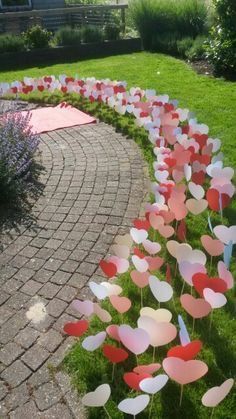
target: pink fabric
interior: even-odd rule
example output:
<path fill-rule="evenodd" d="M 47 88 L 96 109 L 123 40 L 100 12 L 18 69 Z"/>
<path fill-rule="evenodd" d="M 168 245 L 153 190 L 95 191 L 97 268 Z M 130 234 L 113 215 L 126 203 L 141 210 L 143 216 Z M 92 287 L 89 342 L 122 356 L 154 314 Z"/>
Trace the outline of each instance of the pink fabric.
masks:
<path fill-rule="evenodd" d="M 46 107 L 35 109 L 30 112 L 31 115 L 30 124 L 32 126 L 33 132 L 37 133 L 41 133 L 74 126 L 78 125 L 82 125 L 96 122 L 96 119 L 67 104 L 61 104 L 55 107 Z M 20 112 L 25 115 L 27 111 Z"/>

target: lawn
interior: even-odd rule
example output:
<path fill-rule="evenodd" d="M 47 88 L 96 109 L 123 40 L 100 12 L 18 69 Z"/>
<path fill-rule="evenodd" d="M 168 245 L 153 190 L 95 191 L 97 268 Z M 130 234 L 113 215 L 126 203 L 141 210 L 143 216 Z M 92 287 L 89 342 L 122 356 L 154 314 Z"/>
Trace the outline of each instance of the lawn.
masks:
<path fill-rule="evenodd" d="M 179 99 L 181 107 L 187 107 L 197 114 L 199 121 L 206 123 L 210 126 L 210 134 L 221 139 L 226 163 L 235 168 L 236 154 L 233 147 L 236 140 L 236 120 L 235 115 L 236 93 L 236 84 L 205 76 L 199 76 L 184 62 L 162 55 L 146 53 L 139 53 L 131 55 L 84 61 L 79 63 L 63 64 L 46 67 L 35 68 L 14 72 L 0 73 L 0 81 L 20 80 L 25 76 L 37 77 L 52 74 L 57 75 L 61 74 L 87 76 L 126 80 L 130 86 L 138 86 L 144 88 L 154 88 L 161 93 L 167 93 L 173 99 Z M 227 378 L 234 377 L 236 363 L 235 312 L 234 291 L 227 293 L 228 302 L 225 307 L 214 311 L 211 333 L 209 333 L 209 318 L 197 321 L 194 333 L 192 333 L 192 320 L 184 312 L 179 303 L 179 298 L 182 282 L 179 275 L 174 275 L 174 260 L 168 256 L 164 248 L 162 255 L 171 264 L 176 304 L 170 303 L 163 305 L 173 312 L 173 323 L 177 325 L 177 313 L 183 316 L 192 339 L 200 339 L 203 343 L 203 349 L 198 358 L 207 363 L 209 371 L 205 377 L 197 382 L 185 386 L 182 406 L 178 408 L 180 387 L 171 381 L 154 399 L 153 419 L 162 418 L 207 419 L 211 414 L 211 409 L 204 408 L 201 404 L 201 397 L 208 388 L 220 384 Z M 112 367 L 104 358 L 100 349 L 90 355 L 77 344 L 65 359 L 64 366 L 70 373 L 74 384 L 80 392 L 93 391 L 100 383 L 111 382 Z M 122 378 L 123 368 L 118 366 L 112 386 L 113 401 L 108 402 L 107 408 L 112 418 L 122 418 L 127 417 L 117 411 L 116 404 L 129 394 L 129 390 Z M 188 216 L 188 242 L 195 248 L 200 247 L 199 242 L 201 234 L 210 234 L 207 225 L 207 214 L 203 213 L 199 217 Z M 134 302 L 129 316 L 124 315 L 123 320 L 134 326 L 140 307 L 140 298 L 139 293 L 130 279 L 128 273 L 119 278 L 125 293 Z M 214 419 L 230 419 L 234 414 L 236 401 L 232 394 L 215 410 Z M 224 222 L 233 225 L 236 219 L 234 206 L 224 212 Z M 104 325 L 97 320 L 93 319 L 90 326 L 90 335 L 104 329 Z M 157 306 L 148 289 L 144 292 L 144 305 Z M 139 357 L 139 363 L 152 363 L 152 351 L 148 351 L 145 355 Z M 121 319 L 106 301 L 103 305 L 113 314 L 113 323 L 120 323 Z M 90 418 L 104 418 L 104 412 L 100 409 L 91 409 Z M 154 161 L 154 156 L 145 150 L 145 141 L 139 142 L 144 151 L 144 155 L 150 164 Z M 137 361 L 131 356 L 124 366 L 126 371 L 131 371 Z M 157 351 L 156 362 L 162 361 L 166 354 L 166 347 Z M 208 270 L 211 276 L 216 276 L 217 259 L 212 267 L 208 261 Z M 230 271 L 236 275 L 235 251 Z M 220 218 L 215 215 L 212 219 L 213 225 L 220 224 Z M 159 241 L 158 234 L 151 230 L 151 238 Z M 141 414 L 140 418 L 148 418 L 148 411 Z M 164 277 L 164 270 L 157 275 Z M 133 391 L 130 395 L 136 395 Z"/>

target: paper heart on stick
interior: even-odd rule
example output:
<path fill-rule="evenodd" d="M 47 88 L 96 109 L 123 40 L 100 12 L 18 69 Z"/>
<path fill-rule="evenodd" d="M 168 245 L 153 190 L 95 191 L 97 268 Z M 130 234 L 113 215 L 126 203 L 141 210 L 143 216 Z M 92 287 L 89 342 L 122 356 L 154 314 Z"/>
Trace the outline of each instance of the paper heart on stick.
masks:
<path fill-rule="evenodd" d="M 205 288 L 203 291 L 203 295 L 206 301 L 210 304 L 213 309 L 223 307 L 227 302 L 227 300 L 223 293 L 216 292 L 214 291 L 210 288 Z"/>
<path fill-rule="evenodd" d="M 151 240 L 146 240 L 143 242 L 143 246 L 146 251 L 151 255 L 155 255 L 157 253 L 161 250 L 161 245 L 159 243 L 150 241 Z"/>
<path fill-rule="evenodd" d="M 106 338 L 106 332 L 100 332 L 95 335 L 91 336 L 90 336 L 84 339 L 82 343 L 82 347 L 88 351 L 93 351 L 100 347 Z"/>
<path fill-rule="evenodd" d="M 139 385 L 142 380 L 151 377 L 151 375 L 147 373 L 140 373 L 140 374 L 133 372 L 128 372 L 123 375 L 123 378 L 126 384 L 131 388 L 137 391 L 140 391 L 140 387 Z"/>
<path fill-rule="evenodd" d="M 213 231 L 217 238 L 223 243 L 227 245 L 232 241 L 233 244 L 236 244 L 236 225 L 229 227 L 223 225 L 219 225 L 219 226 L 214 227 Z"/>
<path fill-rule="evenodd" d="M 186 282 L 191 286 L 193 285 L 192 280 L 193 275 L 197 273 L 202 273 L 206 274 L 206 269 L 204 265 L 197 263 L 193 263 L 186 261 L 181 261 L 179 264 L 179 270 L 181 275 Z"/>
<path fill-rule="evenodd" d="M 97 298 L 101 300 L 105 299 L 108 295 L 108 291 L 107 288 L 100 284 L 95 283 L 94 281 L 90 281 L 89 283 L 89 287 L 93 293 L 96 297 Z"/>
<path fill-rule="evenodd" d="M 188 314 L 192 316 L 195 319 L 202 318 L 206 316 L 210 313 L 212 308 L 211 306 L 205 299 L 201 298 L 194 298 L 192 295 L 188 294 L 184 294 L 180 297 L 180 301 L 182 306 Z"/>
<path fill-rule="evenodd" d="M 134 227 L 137 229 L 145 230 L 148 231 L 150 227 L 150 224 L 148 220 L 135 219 L 133 222 Z"/>
<path fill-rule="evenodd" d="M 220 402 L 224 400 L 224 398 L 228 395 L 232 388 L 234 383 L 234 379 L 230 378 L 225 381 L 219 386 L 213 387 L 208 390 L 207 391 L 203 396 L 201 400 L 203 405 L 207 407 L 211 407 L 213 408 L 217 406 Z"/>
<path fill-rule="evenodd" d="M 126 273 L 129 268 L 129 261 L 127 259 L 116 257 L 118 256 L 112 256 L 110 257 L 109 258 L 109 262 L 113 263 L 116 267 L 118 275 L 119 274 Z"/>
<path fill-rule="evenodd" d="M 134 417 L 140 413 L 148 406 L 150 399 L 149 395 L 140 395 L 134 398 L 129 398 L 125 399 L 119 403 L 118 408 L 121 411 L 127 414 L 131 415 L 135 416 Z"/>
<path fill-rule="evenodd" d="M 130 235 L 131 234 L 126 234 L 122 236 L 119 236 L 121 235 L 115 237 L 115 242 L 119 245 L 124 245 L 129 247 L 130 249 L 133 243 L 133 241 Z"/>
<path fill-rule="evenodd" d="M 205 192 L 202 186 L 196 184 L 192 182 L 189 182 L 188 187 L 190 192 L 195 199 L 200 200 L 204 197 L 205 193 Z"/>
<path fill-rule="evenodd" d="M 158 229 L 158 230 L 162 237 L 167 238 L 171 237 L 175 232 L 173 227 L 168 225 L 160 225 Z"/>
<path fill-rule="evenodd" d="M 143 379 L 140 383 L 140 389 L 145 392 L 151 394 L 155 394 L 163 388 L 167 383 L 169 379 L 169 377 L 165 374 L 160 374 L 159 376 L 153 377 Z"/>
<path fill-rule="evenodd" d="M 157 323 L 154 319 L 146 316 L 141 316 L 138 320 L 138 327 L 144 329 L 148 334 L 150 338 L 150 345 L 154 347 L 162 346 L 167 344 L 171 342 L 175 338 L 177 334 L 177 330 L 175 326 L 171 323 L 165 322 L 161 322 Z"/>
<path fill-rule="evenodd" d="M 154 229 L 158 230 L 160 225 L 164 225 L 164 218 L 160 215 L 158 215 L 153 212 L 149 216 L 149 220 L 151 225 Z"/>
<path fill-rule="evenodd" d="M 87 393 L 82 399 L 82 403 L 86 406 L 93 407 L 101 407 L 105 405 L 109 399 L 111 394 L 111 389 L 109 385 L 107 384 L 102 384 L 95 389 L 95 391 Z"/>
<path fill-rule="evenodd" d="M 195 200 L 197 199 L 191 198 L 186 201 L 186 206 L 189 211 L 190 212 L 194 215 L 198 215 L 205 211 L 208 205 L 208 204 L 207 200 L 203 199 Z"/>
<path fill-rule="evenodd" d="M 142 273 L 146 272 L 149 268 L 149 265 L 146 259 L 142 259 L 135 255 L 132 256 L 132 261 L 137 271 L 141 272 Z"/>
<path fill-rule="evenodd" d="M 104 274 L 110 278 L 114 277 L 115 276 L 117 272 L 117 268 L 115 264 L 111 262 L 108 262 L 104 260 L 101 260 L 99 264 L 99 265 L 104 273 Z"/>
<path fill-rule="evenodd" d="M 133 328 L 128 325 L 121 325 L 118 332 L 121 341 L 125 347 L 135 354 L 138 355 L 146 351 L 150 343 L 150 338 L 147 332 L 142 329 L 138 328 L 133 329 Z"/>
<path fill-rule="evenodd" d="M 147 238 L 148 236 L 148 232 L 145 230 L 140 230 L 135 228 L 131 228 L 130 230 L 130 234 L 132 238 L 135 243 L 140 244 L 144 242 Z"/>
<path fill-rule="evenodd" d="M 172 347 L 167 353 L 167 357 L 174 357 L 182 359 L 185 361 L 191 360 L 196 357 L 202 348 L 202 342 L 199 340 L 194 340 L 184 346 L 179 345 L 179 346 Z"/>
<path fill-rule="evenodd" d="M 132 280 L 139 288 L 143 288 L 147 286 L 149 283 L 149 272 L 142 272 L 144 273 L 134 270 L 130 272 L 130 275 Z"/>
<path fill-rule="evenodd" d="M 157 363 L 151 363 L 153 364 L 143 365 L 139 365 L 134 368 L 133 371 L 139 374 L 143 373 L 147 373 L 151 375 L 157 371 L 161 368 L 161 364 Z"/>
<path fill-rule="evenodd" d="M 112 324 L 114 325 L 109 325 L 106 329 L 106 331 L 109 336 L 110 337 L 115 340 L 119 342 L 120 342 L 119 329 L 119 327 L 120 326 Z"/>
<path fill-rule="evenodd" d="M 165 358 L 162 364 L 164 370 L 171 379 L 182 385 L 188 384 L 192 382 L 196 381 L 202 377 L 207 373 L 208 369 L 207 365 L 203 362 L 198 360 L 193 360 L 185 361 L 179 358 L 175 357 L 169 357 Z"/>
<path fill-rule="evenodd" d="M 179 201 L 175 198 L 170 198 L 168 201 L 168 205 L 170 210 L 174 213 L 175 217 L 176 220 L 179 221 L 183 219 L 187 216 L 188 211 L 185 204 Z"/>
<path fill-rule="evenodd" d="M 119 245 L 114 244 L 111 248 L 111 252 L 115 254 L 118 257 L 123 259 L 127 259 L 129 257 L 130 253 L 130 248 L 128 246 L 124 245 Z"/>
<path fill-rule="evenodd" d="M 106 345 L 103 346 L 103 353 L 104 355 L 110 362 L 115 363 L 119 363 L 125 361 L 128 357 L 128 352 L 121 348 L 118 348 L 114 346 L 106 344 Z"/>
<path fill-rule="evenodd" d="M 140 311 L 140 316 L 145 316 L 150 317 L 156 321 L 157 323 L 162 322 L 170 322 L 172 318 L 172 314 L 169 310 L 162 308 L 155 310 L 153 308 L 149 307 L 143 307 Z"/>
<path fill-rule="evenodd" d="M 218 292 L 223 293 L 227 291 L 227 287 L 226 282 L 219 278 L 211 278 L 206 274 L 201 273 L 197 273 L 193 275 L 192 279 L 193 285 L 196 290 L 199 294 L 201 296 L 203 296 L 203 292 L 204 288 L 210 288 L 216 292 Z"/>
<path fill-rule="evenodd" d="M 110 313 L 106 310 L 101 307 L 100 306 L 98 303 L 94 303 L 94 312 L 101 321 L 105 323 L 109 323 L 111 320 L 112 319 Z"/>
<path fill-rule="evenodd" d="M 160 269 L 164 262 L 164 259 L 160 257 L 156 256 L 155 257 L 147 256 L 145 258 L 146 262 L 147 260 L 148 266 L 149 271 L 155 271 Z"/>
<path fill-rule="evenodd" d="M 205 235 L 201 236 L 201 242 L 203 246 L 207 252 L 209 254 L 212 256 L 218 256 L 222 254 L 224 250 L 224 246 L 222 242 L 221 241 L 216 239 L 212 239 L 209 235 Z"/>
<path fill-rule="evenodd" d="M 107 290 L 108 297 L 109 296 L 114 295 L 118 295 L 122 292 L 122 288 L 119 285 L 108 282 L 102 282 L 101 285 L 105 287 Z"/>
<path fill-rule="evenodd" d="M 149 279 L 149 285 L 152 293 L 158 302 L 166 302 L 170 300 L 172 298 L 173 294 L 173 289 L 170 284 L 169 284 L 165 281 L 160 281 L 157 277 L 153 276 L 150 276 Z"/>
<path fill-rule="evenodd" d="M 78 337 L 82 336 L 88 329 L 89 325 L 88 321 L 86 320 L 80 320 L 76 322 L 65 323 L 64 328 L 63 327 L 64 332 L 71 336 Z"/>
<path fill-rule="evenodd" d="M 121 297 L 116 295 L 113 295 L 109 297 L 109 299 L 112 305 L 118 312 L 122 314 L 126 312 L 130 309 L 131 306 L 131 302 L 129 298 L 125 297 Z"/>
<path fill-rule="evenodd" d="M 214 211 L 218 211 L 222 210 L 228 206 L 231 200 L 230 196 L 224 193 L 220 194 L 218 190 L 213 188 L 209 188 L 206 194 L 206 198 L 208 202 L 209 208 Z M 221 203 L 220 205 L 220 201 L 221 199 Z"/>

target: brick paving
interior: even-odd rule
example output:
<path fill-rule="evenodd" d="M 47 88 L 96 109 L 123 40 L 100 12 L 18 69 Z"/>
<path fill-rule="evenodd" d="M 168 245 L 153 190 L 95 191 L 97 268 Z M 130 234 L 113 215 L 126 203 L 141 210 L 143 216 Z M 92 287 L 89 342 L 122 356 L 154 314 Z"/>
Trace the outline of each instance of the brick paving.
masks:
<path fill-rule="evenodd" d="M 111 127 L 103 123 L 60 130 L 41 135 L 41 159 L 44 169 L 39 178 L 44 186 L 44 190 L 32 207 L 32 223 L 17 225 L 4 230 L 1 236 L 0 278 L 0 418 L 20 419 L 35 418 L 82 418 L 84 414 L 78 399 L 70 386 L 68 377 L 62 372 L 52 373 L 52 369 L 58 367 L 73 340 L 62 333 L 63 324 L 68 320 L 74 320 L 79 315 L 71 307 L 71 303 L 75 297 L 86 298 L 90 293 L 86 285 L 90 278 L 100 281 L 102 277 L 97 263 L 107 254 L 116 234 L 126 232 L 131 220 L 139 215 L 147 188 L 146 168 L 139 149 L 135 143 L 119 134 Z M 41 320 L 36 322 L 34 318 L 36 306 Z"/>

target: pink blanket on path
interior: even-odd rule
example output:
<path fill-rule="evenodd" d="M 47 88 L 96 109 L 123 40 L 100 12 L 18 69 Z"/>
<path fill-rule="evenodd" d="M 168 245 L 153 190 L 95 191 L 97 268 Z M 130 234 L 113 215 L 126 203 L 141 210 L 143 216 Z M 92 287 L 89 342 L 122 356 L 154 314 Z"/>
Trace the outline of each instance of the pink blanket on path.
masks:
<path fill-rule="evenodd" d="M 67 104 L 61 104 L 55 107 L 46 107 L 34 109 L 30 111 L 31 117 L 30 124 L 34 133 L 41 133 L 74 126 L 78 125 L 82 125 L 96 122 L 96 119 Z M 28 112 L 25 111 L 20 112 L 24 115 Z"/>

